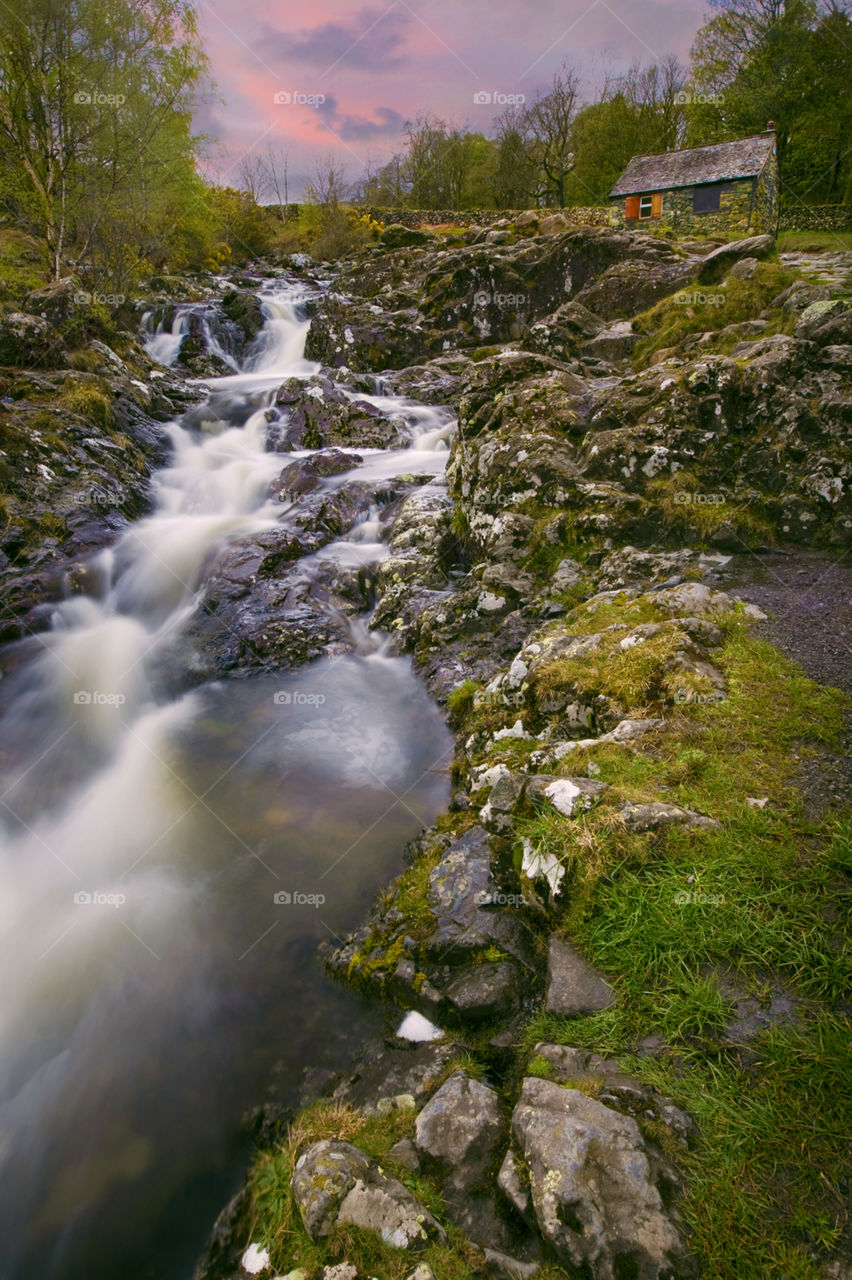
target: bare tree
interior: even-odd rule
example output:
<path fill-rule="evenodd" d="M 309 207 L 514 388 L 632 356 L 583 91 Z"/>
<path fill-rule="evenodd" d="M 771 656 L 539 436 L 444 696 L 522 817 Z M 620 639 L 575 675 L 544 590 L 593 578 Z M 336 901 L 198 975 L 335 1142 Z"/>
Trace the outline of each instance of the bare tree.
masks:
<path fill-rule="evenodd" d="M 270 185 L 270 176 L 268 167 L 265 161 L 260 157 L 248 152 L 241 160 L 237 169 L 237 176 L 240 190 L 247 192 L 255 203 L 260 204 Z"/>
<path fill-rule="evenodd" d="M 279 207 L 285 208 L 289 205 L 288 189 L 289 153 L 285 148 L 275 153 L 270 143 L 268 147 L 267 164 L 270 184 L 275 194 Z"/>
<path fill-rule="evenodd" d="M 565 207 L 565 181 L 573 166 L 572 127 L 578 104 L 580 85 L 580 75 L 566 64 L 555 76 L 552 87 L 547 93 L 538 96 L 526 111 L 526 122 L 534 143 L 537 162 L 544 176 L 546 193 L 558 207 Z"/>
<path fill-rule="evenodd" d="M 347 196 L 349 190 L 343 166 L 336 161 L 331 154 L 315 164 L 312 177 L 305 188 L 305 193 L 309 201 L 320 205 L 327 209 L 335 209 Z"/>

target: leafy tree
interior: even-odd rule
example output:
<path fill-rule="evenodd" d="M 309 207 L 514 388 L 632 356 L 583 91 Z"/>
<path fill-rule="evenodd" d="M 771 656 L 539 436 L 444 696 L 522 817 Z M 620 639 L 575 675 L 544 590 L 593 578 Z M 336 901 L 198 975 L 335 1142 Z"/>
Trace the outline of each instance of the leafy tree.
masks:
<path fill-rule="evenodd" d="M 846 6 L 833 1 L 819 6 L 815 0 L 727 0 L 720 5 L 722 12 L 700 31 L 693 50 L 694 101 L 689 114 L 689 138 L 698 144 L 760 132 L 771 119 L 776 125 L 783 194 L 790 200 L 818 201 L 848 199 L 852 168 L 847 151 L 852 115 L 848 88 L 852 74 L 852 24 Z"/>
<path fill-rule="evenodd" d="M 95 247 L 104 225 L 118 209 L 144 223 L 170 181 L 182 181 L 197 144 L 191 133 L 191 103 L 206 71 L 191 0 L 17 0 L 16 6 L 0 6 L 0 159 L 4 176 L 0 181 L 0 201 L 26 228 L 44 240 L 55 278 L 61 273 L 62 256 L 69 242 L 79 235 L 83 255 Z"/>

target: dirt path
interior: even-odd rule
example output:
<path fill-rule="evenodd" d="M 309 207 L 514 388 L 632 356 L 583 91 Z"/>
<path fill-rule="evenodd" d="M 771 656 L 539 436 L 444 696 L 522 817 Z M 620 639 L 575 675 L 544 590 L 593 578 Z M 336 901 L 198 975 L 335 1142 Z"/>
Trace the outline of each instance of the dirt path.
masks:
<path fill-rule="evenodd" d="M 769 616 L 758 631 L 801 666 L 810 677 L 821 684 L 832 685 L 852 696 L 852 551 L 835 555 L 820 551 L 797 549 L 757 556 L 750 553 L 733 557 L 720 576 L 720 585 L 734 595 L 759 606 Z M 815 815 L 852 799 L 852 713 L 847 713 L 845 743 L 839 755 L 827 751 L 822 758 L 803 761 L 799 781 L 809 814 Z"/>

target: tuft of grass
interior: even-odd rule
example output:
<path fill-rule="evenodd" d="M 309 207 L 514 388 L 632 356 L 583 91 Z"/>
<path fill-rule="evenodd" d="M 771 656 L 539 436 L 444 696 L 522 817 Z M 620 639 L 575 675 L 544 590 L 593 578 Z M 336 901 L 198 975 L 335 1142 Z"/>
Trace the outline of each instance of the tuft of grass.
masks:
<path fill-rule="evenodd" d="M 106 390 L 96 380 L 75 382 L 64 390 L 58 400 L 59 406 L 106 430 L 110 429 L 114 424 L 114 412 L 111 398 Z"/>

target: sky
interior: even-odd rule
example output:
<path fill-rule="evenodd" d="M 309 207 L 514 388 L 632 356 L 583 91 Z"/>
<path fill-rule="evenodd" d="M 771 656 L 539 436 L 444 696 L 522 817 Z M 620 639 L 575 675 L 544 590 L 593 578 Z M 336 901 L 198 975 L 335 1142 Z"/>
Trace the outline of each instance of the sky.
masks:
<path fill-rule="evenodd" d="M 647 66 L 673 51 L 685 61 L 696 32 L 708 15 L 705 0 L 342 0 L 199 0 L 199 21 L 216 88 L 197 116 L 198 128 L 209 137 L 207 169 L 220 181 L 237 186 L 237 165 L 245 154 L 288 154 L 289 198 L 298 200 L 315 164 L 331 156 L 344 167 L 348 180 L 356 180 L 400 150 L 405 122 L 425 113 L 489 134 L 494 120 L 512 100 L 532 100 L 567 60 L 580 71 L 588 96 L 608 71 L 618 73 L 636 60 Z"/>

